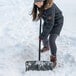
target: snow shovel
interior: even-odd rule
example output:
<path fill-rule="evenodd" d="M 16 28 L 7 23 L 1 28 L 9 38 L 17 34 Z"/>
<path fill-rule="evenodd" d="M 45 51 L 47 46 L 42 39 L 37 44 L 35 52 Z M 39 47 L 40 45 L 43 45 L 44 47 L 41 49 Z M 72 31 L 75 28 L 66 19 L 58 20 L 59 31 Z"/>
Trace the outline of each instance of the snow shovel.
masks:
<path fill-rule="evenodd" d="M 40 58 L 41 57 L 40 52 L 41 44 L 41 40 L 39 38 L 39 52 L 38 56 L 39 54 L 38 61 L 26 61 L 25 64 L 26 69 L 24 70 L 29 71 L 31 70 L 32 71 L 43 71 L 52 70 L 53 69 L 52 66 L 53 64 L 49 61 L 41 61 Z M 41 35 L 41 24 L 42 22 L 40 18 L 40 23 L 39 36 Z"/>

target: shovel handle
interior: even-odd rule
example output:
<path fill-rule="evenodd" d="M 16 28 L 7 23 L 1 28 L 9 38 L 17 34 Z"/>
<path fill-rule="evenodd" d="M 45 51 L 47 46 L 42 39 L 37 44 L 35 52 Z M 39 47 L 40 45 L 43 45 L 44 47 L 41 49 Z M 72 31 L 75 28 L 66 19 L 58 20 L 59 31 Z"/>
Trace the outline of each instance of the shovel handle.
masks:
<path fill-rule="evenodd" d="M 39 62 L 41 58 L 40 49 L 41 51 L 41 39 L 39 39 Z M 39 33 L 39 37 L 41 34 L 41 27 L 42 21 L 40 17 L 40 22 Z"/>

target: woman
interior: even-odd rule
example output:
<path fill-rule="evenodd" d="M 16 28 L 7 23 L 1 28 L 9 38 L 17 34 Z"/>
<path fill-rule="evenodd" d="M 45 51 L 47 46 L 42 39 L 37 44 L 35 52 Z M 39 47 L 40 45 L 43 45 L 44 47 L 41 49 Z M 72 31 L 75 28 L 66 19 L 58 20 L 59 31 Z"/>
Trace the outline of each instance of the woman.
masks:
<path fill-rule="evenodd" d="M 60 35 L 61 30 L 63 25 L 63 16 L 61 10 L 57 7 L 55 3 L 53 3 L 53 0 L 34 0 L 34 4 L 32 12 L 33 20 L 34 21 L 36 21 L 40 19 L 41 17 L 44 21 L 43 26 L 43 30 L 40 36 L 39 35 L 39 40 L 40 38 L 43 42 L 44 47 L 41 49 L 41 52 L 44 52 L 49 50 L 50 48 L 51 52 L 50 61 L 54 63 L 56 67 L 57 59 L 57 55 L 56 57 L 57 51 L 57 47 L 55 42 L 58 35 Z M 48 38 L 49 35 L 49 40 Z"/>

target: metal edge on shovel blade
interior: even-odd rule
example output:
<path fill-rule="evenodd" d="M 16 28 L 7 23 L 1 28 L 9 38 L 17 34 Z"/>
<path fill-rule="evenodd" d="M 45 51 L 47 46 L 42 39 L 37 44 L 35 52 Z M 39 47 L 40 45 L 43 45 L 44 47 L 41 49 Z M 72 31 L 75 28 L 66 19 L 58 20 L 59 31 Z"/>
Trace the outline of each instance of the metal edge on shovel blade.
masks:
<path fill-rule="evenodd" d="M 26 61 L 25 63 L 26 71 L 30 71 L 28 70 L 35 71 L 42 71 L 53 70 L 52 63 L 49 61 Z"/>

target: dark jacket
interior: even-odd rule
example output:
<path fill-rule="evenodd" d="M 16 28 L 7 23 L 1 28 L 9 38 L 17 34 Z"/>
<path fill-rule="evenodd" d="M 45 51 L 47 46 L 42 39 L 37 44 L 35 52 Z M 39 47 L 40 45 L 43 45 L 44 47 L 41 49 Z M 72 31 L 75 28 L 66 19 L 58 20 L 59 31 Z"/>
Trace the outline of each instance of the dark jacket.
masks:
<path fill-rule="evenodd" d="M 42 17 L 44 21 L 43 26 L 43 31 L 40 37 L 43 39 L 43 38 L 47 38 L 49 34 L 55 34 L 60 35 L 60 32 L 62 28 L 63 24 L 63 16 L 61 10 L 57 7 L 55 3 L 54 3 L 52 7 L 48 8 L 48 9 L 43 11 Z"/>

